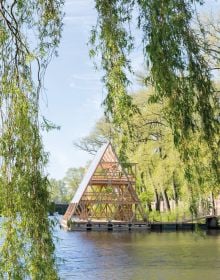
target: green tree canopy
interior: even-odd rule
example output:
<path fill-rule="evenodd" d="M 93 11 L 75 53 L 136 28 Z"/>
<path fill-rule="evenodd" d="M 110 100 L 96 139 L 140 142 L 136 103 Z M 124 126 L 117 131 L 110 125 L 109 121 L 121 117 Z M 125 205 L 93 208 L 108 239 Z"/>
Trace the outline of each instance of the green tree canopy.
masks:
<path fill-rule="evenodd" d="M 206 28 L 198 19 L 197 7 L 206 1 L 197 0 L 193 1 L 187 0 L 180 1 L 176 0 L 117 0 L 109 1 L 95 0 L 98 14 L 97 24 L 92 31 L 91 40 L 92 47 L 91 56 L 98 54 L 101 59 L 101 67 L 104 72 L 103 80 L 107 91 L 107 96 L 104 102 L 106 113 L 115 126 L 123 130 L 122 147 L 125 147 L 128 139 L 127 134 L 131 135 L 134 129 L 130 121 L 133 114 L 137 112 L 137 107 L 132 103 L 132 98 L 128 93 L 129 78 L 128 73 L 132 73 L 131 64 L 129 57 L 135 45 L 133 35 L 129 26 L 136 22 L 136 26 L 142 34 L 143 51 L 147 69 L 144 79 L 146 84 L 154 87 L 155 91 L 148 102 L 162 102 L 164 106 L 164 113 L 168 124 L 171 129 L 174 142 L 185 162 L 196 161 L 195 145 L 191 145 L 191 140 L 199 130 L 198 142 L 204 141 L 210 154 L 212 174 L 220 182 L 219 165 L 219 122 L 217 116 L 219 112 L 219 104 L 216 94 L 216 90 L 212 78 L 212 67 L 210 67 L 210 57 L 217 63 L 219 58 L 218 53 L 218 48 L 210 48 L 210 43 L 206 35 Z M 187 177 L 192 178 L 191 170 L 189 166 Z M 197 21 L 197 25 L 192 23 Z"/>
<path fill-rule="evenodd" d="M 74 168 L 69 168 L 66 172 L 64 177 L 60 180 L 53 179 L 50 179 L 50 201 L 58 203 L 70 203 L 82 179 L 85 172 L 86 168 L 82 167 L 77 168 L 73 167 Z"/>

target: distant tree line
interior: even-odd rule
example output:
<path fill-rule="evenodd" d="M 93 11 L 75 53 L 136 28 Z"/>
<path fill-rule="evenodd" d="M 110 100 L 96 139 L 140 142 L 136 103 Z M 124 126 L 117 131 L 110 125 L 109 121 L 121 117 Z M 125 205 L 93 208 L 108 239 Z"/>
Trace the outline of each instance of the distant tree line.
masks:
<path fill-rule="evenodd" d="M 82 179 L 86 169 L 85 167 L 81 167 L 77 168 L 69 168 L 66 172 L 65 177 L 59 180 L 52 178 L 49 180 L 50 190 L 50 201 L 56 203 L 69 203 L 73 197 L 75 192 L 77 189 Z"/>

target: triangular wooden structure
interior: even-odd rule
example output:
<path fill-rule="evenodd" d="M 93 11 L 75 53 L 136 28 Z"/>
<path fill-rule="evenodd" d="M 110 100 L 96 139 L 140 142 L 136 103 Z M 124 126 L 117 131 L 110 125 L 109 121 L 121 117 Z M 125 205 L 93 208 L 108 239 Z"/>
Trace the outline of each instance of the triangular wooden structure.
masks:
<path fill-rule="evenodd" d="M 104 221 L 116 221 L 131 222 L 136 220 L 138 215 L 143 219 L 143 214 L 138 197 L 135 191 L 135 175 L 131 168 L 136 165 L 128 164 L 128 168 L 123 168 L 111 144 L 106 142 L 97 153 L 76 192 L 63 218 L 62 223 L 64 227 L 68 220 L 87 221 L 95 221 L 99 220 Z"/>

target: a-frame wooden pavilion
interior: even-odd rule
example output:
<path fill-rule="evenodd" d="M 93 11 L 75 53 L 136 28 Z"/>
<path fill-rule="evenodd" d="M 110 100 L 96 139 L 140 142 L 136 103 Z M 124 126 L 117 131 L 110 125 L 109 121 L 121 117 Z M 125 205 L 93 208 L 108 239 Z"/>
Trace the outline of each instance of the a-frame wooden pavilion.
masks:
<path fill-rule="evenodd" d="M 124 168 L 120 162 L 111 144 L 107 143 L 100 148 L 87 171 L 72 200 L 62 220 L 62 226 L 68 228 L 68 222 L 93 221 L 109 221 L 132 222 L 138 219 L 144 220 L 143 214 L 139 199 L 135 191 L 135 164 L 128 164 L 128 168 Z"/>

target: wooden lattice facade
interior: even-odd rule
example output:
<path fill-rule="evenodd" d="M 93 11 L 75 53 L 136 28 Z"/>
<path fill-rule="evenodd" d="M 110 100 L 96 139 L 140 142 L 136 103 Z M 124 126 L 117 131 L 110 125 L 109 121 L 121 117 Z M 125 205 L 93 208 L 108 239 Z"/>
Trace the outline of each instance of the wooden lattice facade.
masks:
<path fill-rule="evenodd" d="M 99 220 L 106 221 L 116 221 L 131 222 L 137 219 L 143 218 L 141 205 L 135 190 L 135 172 L 136 164 L 128 164 L 126 168 L 122 167 L 110 143 L 106 143 L 98 152 L 73 198 L 63 218 L 63 225 L 69 220 L 85 221 L 95 221 Z"/>

